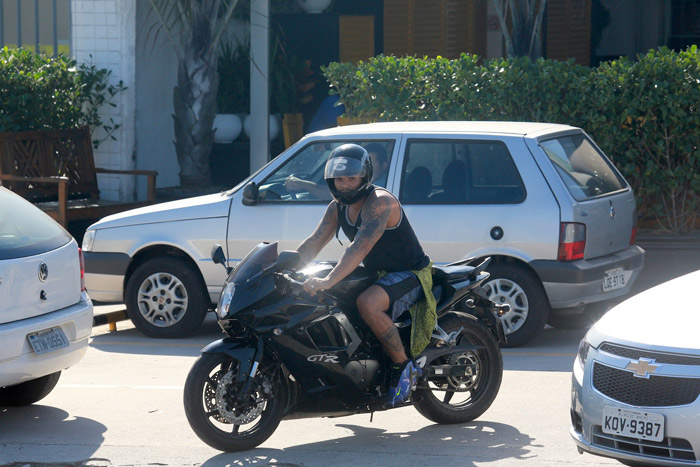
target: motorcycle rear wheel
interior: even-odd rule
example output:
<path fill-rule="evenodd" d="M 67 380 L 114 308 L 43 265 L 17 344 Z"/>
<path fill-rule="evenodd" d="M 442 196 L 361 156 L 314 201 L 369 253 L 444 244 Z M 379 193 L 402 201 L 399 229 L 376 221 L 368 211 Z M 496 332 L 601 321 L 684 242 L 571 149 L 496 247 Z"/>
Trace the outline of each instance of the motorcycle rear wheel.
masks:
<path fill-rule="evenodd" d="M 221 451 L 232 452 L 248 450 L 258 446 L 270 437 L 280 423 L 286 404 L 286 388 L 277 375 L 266 371 L 262 364 L 256 375 L 248 399 L 242 402 L 235 400 L 243 384 L 236 383 L 239 362 L 223 354 L 202 354 L 195 362 L 186 379 L 184 391 L 184 408 L 189 424 L 200 439 L 210 446 Z"/>
<path fill-rule="evenodd" d="M 416 401 L 414 405 L 420 414 L 432 421 L 441 424 L 451 424 L 466 423 L 479 417 L 492 405 L 500 387 L 503 370 L 502 356 L 496 340 L 487 328 L 474 317 L 450 314 L 439 323 L 446 333 L 462 329 L 457 345 L 469 344 L 484 347 L 477 350 L 465 352 L 458 357 L 459 364 L 472 364 L 475 369 L 473 374 L 462 377 L 433 377 L 427 382 L 428 386 L 415 389 L 413 397 Z M 430 346 L 444 345 L 441 340 L 433 339 Z M 437 363 L 445 365 L 446 361 Z M 458 400 L 453 401 L 456 395 Z"/>

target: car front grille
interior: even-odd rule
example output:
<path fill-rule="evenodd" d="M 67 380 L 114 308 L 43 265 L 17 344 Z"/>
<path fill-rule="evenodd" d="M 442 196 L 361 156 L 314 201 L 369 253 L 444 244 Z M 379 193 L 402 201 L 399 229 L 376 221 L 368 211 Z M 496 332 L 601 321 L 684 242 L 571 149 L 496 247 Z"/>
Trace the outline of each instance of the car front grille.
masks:
<path fill-rule="evenodd" d="M 669 353 L 657 352 L 611 344 L 606 342 L 601 345 L 599 350 L 615 355 L 635 360 L 642 358 L 652 359 L 656 363 L 665 364 L 688 365 L 693 365 L 700 366 L 700 357 Z"/>
<path fill-rule="evenodd" d="M 666 437 L 662 441 L 657 442 L 626 437 L 604 433 L 600 425 L 592 425 L 591 440 L 593 445 L 628 453 L 647 456 L 659 459 L 665 459 L 694 462 L 696 459 L 692 446 L 687 440 L 679 438 L 672 438 Z"/>
<path fill-rule="evenodd" d="M 647 407 L 660 407 L 677 406 L 690 404 L 696 400 L 700 394 L 700 378 L 687 378 L 650 375 L 648 379 L 633 376 L 633 372 L 611 367 L 595 362 L 593 370 L 593 386 L 597 391 L 614 400 L 631 405 Z"/>

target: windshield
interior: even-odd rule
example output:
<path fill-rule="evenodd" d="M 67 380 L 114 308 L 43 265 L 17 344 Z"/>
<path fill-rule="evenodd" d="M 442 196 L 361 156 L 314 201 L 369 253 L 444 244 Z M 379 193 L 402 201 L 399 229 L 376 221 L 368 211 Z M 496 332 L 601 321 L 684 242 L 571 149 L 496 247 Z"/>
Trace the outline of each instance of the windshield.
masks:
<path fill-rule="evenodd" d="M 235 284 L 241 284 L 260 274 L 263 270 L 276 262 L 277 258 L 277 242 L 272 243 L 260 243 L 242 260 L 235 267 L 231 274 L 230 279 Z"/>

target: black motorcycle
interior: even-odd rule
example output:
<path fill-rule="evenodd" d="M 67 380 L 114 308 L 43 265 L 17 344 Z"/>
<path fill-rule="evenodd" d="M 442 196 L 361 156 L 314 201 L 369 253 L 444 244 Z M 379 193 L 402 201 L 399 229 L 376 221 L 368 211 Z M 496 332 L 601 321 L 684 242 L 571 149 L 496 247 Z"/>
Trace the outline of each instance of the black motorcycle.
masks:
<path fill-rule="evenodd" d="M 312 296 L 304 291 L 302 284 L 309 277 L 325 277 L 334 265 L 321 262 L 300 271 L 295 268 L 299 259 L 298 252 L 284 251 L 277 255 L 277 243 L 262 243 L 255 248 L 234 268 L 227 268 L 228 276 L 218 303 L 217 316 L 226 337 L 205 347 L 189 372 L 184 389 L 184 406 L 187 419 L 197 435 L 210 446 L 223 451 L 240 451 L 254 448 L 271 436 L 282 419 L 344 416 L 388 409 L 385 402 L 389 384 L 389 361 L 377 339 L 359 315 L 355 303 L 358 295 L 377 280 L 377 276 L 361 267 L 331 289 Z M 500 306 L 490 301 L 478 286 L 490 276 L 485 271 L 488 260 L 474 267 L 465 264 L 467 260 L 442 267 L 433 267 L 434 293 L 437 300 L 438 322 L 429 345 L 414 361 L 423 368 L 423 375 L 406 405 L 413 405 L 425 417 L 439 424 L 464 423 L 479 417 L 490 407 L 500 389 L 503 367 L 498 342 L 505 343 L 505 337 L 499 316 L 507 311 L 507 305 Z M 397 324 L 404 346 L 409 348 L 411 321 L 408 311 Z M 212 250 L 213 262 L 225 265 L 223 250 L 217 244 Z"/>

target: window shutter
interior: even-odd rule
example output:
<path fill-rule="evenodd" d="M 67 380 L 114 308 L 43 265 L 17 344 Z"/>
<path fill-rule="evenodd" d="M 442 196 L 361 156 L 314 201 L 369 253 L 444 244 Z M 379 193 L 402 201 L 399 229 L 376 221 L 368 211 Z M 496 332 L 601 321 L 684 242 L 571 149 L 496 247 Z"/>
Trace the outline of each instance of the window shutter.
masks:
<path fill-rule="evenodd" d="M 573 57 L 577 64 L 590 66 L 590 58 L 591 2 L 583 0 L 548 1 L 546 16 L 546 55 L 548 59 L 565 60 Z"/>
<path fill-rule="evenodd" d="M 486 14 L 487 0 L 475 0 L 466 2 L 462 0 L 384 0 L 384 54 L 397 56 L 410 55 L 434 57 L 438 55 L 450 58 L 456 58 L 463 52 L 485 55 L 486 46 Z"/>
<path fill-rule="evenodd" d="M 339 33 L 340 37 L 339 50 L 339 60 L 342 62 L 355 62 L 361 60 L 366 60 L 374 55 L 374 15 L 360 15 L 354 16 L 344 15 L 339 17 Z"/>

